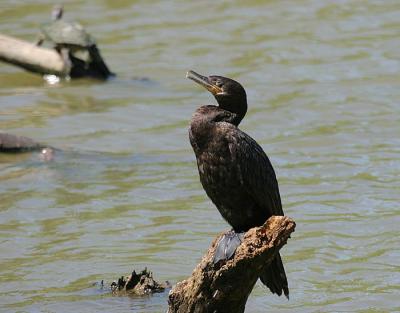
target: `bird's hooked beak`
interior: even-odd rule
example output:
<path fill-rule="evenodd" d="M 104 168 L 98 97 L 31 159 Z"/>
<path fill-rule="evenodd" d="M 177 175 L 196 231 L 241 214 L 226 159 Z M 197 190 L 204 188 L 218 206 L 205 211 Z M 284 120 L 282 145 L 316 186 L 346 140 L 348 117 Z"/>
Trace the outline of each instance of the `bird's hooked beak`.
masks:
<path fill-rule="evenodd" d="M 210 81 L 208 77 L 204 76 L 201 75 L 191 70 L 187 72 L 186 77 L 192 80 L 206 88 L 207 90 L 211 92 L 214 96 L 219 94 L 223 94 L 224 92 L 222 88 L 217 86 L 211 82 Z"/>

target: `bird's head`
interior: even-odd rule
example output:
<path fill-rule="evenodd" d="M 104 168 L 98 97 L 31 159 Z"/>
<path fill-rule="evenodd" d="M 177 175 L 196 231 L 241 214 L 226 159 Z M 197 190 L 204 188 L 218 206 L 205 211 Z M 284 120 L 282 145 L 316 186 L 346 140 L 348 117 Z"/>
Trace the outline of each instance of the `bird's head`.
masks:
<path fill-rule="evenodd" d="M 241 84 L 234 80 L 221 76 L 217 76 L 213 75 L 208 77 L 199 74 L 191 70 L 187 73 L 186 77 L 205 87 L 208 91 L 212 93 L 217 101 L 220 108 L 233 113 L 237 115 L 236 122 L 235 124 L 238 125 L 245 115 L 247 111 L 247 101 L 245 89 L 243 88 Z"/>
<path fill-rule="evenodd" d="M 59 4 L 58 4 L 53 7 L 51 15 L 52 20 L 55 21 L 61 19 L 63 14 L 63 5 Z"/>

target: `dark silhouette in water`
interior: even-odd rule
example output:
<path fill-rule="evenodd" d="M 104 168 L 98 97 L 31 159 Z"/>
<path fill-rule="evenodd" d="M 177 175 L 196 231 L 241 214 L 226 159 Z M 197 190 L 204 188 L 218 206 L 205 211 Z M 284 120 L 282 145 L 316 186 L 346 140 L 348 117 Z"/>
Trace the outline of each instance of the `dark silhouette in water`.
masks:
<path fill-rule="evenodd" d="M 11 153 L 31 151 L 37 151 L 42 149 L 46 147 L 30 138 L 6 133 L 0 133 L 0 152 L 11 152 Z"/>
<path fill-rule="evenodd" d="M 278 185 L 274 170 L 267 156 L 257 142 L 237 127 L 247 112 L 247 101 L 245 89 L 237 82 L 229 78 L 218 76 L 212 76 L 206 77 L 198 74 L 193 71 L 189 71 L 186 76 L 204 87 L 212 93 L 218 102 L 218 106 L 210 105 L 199 107 L 194 113 L 190 123 L 189 134 L 190 141 L 195 153 L 201 182 L 208 196 L 216 206 L 224 219 L 232 226 L 233 230 L 225 235 L 218 244 L 215 261 L 230 258 L 240 243 L 240 237 L 238 233 L 244 232 L 255 226 L 261 226 L 271 215 L 284 215 L 282 207 Z M 280 296 L 283 292 L 289 299 L 289 292 L 287 279 L 279 252 L 274 261 L 264 269 L 260 279 L 272 292 Z"/>
<path fill-rule="evenodd" d="M 54 159 L 56 149 L 39 143 L 30 138 L 6 133 L 0 133 L 0 153 L 20 153 L 36 151 L 40 151 L 39 158 L 43 161 L 53 161 Z"/>

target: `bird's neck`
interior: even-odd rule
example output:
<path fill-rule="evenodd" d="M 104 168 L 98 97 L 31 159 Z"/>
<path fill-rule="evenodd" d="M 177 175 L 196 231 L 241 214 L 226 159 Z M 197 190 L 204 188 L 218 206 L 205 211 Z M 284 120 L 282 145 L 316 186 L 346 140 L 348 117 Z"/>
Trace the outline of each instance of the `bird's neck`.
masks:
<path fill-rule="evenodd" d="M 231 121 L 228 121 L 231 123 L 236 126 L 238 126 L 244 117 L 247 111 L 247 102 L 246 98 L 241 99 L 237 99 L 236 97 L 225 96 L 216 99 L 220 108 L 235 114 L 235 118 Z"/>
<path fill-rule="evenodd" d="M 217 139 L 218 136 L 223 135 L 225 127 L 221 128 L 220 123 L 223 122 L 231 124 L 236 126 L 236 114 L 223 109 L 217 106 L 210 105 L 208 106 L 203 106 L 197 109 L 193 115 L 190 123 L 189 132 L 190 141 L 196 155 L 208 147 L 209 143 L 219 139 Z"/>
<path fill-rule="evenodd" d="M 212 122 L 210 118 L 210 112 L 217 106 L 210 107 L 212 106 L 204 106 L 197 109 L 194 113 L 191 120 L 189 130 L 189 136 L 190 142 L 196 154 L 206 146 L 208 141 L 212 138 L 212 129 L 215 123 Z"/>

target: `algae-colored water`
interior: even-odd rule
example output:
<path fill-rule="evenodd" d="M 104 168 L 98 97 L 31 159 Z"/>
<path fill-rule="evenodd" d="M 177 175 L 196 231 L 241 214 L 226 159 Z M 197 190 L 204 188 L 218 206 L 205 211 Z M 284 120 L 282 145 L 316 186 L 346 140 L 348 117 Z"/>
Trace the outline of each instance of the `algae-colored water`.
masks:
<path fill-rule="evenodd" d="M 279 180 L 285 213 L 297 221 L 297 230 L 282 251 L 291 290 L 290 302 L 272 295 L 259 283 L 248 301 L 246 312 L 360 312 L 400 312 L 400 249 L 399 240 L 400 208 L 400 4 L 399 0 L 375 1 L 305 1 L 76 1 L 65 1 L 66 18 L 79 20 L 94 35 L 109 66 L 119 76 L 105 84 L 85 79 L 48 86 L 40 77 L 0 63 L 0 130 L 31 137 L 62 149 L 53 162 L 44 163 L 34 154 L 0 156 L 0 312 L 166 312 L 167 293 L 145 298 L 115 297 L 91 284 L 97 281 L 115 279 L 118 275 L 148 266 L 159 280 L 179 281 L 189 275 L 217 233 L 228 228 L 201 188 L 193 154 L 187 136 L 187 124 L 196 106 L 214 102 L 206 91 L 184 77 L 190 68 L 202 73 L 226 75 L 240 81 L 248 92 L 249 112 L 240 126 L 261 144 L 273 163 Z M 49 19 L 52 1 L 19 1 L 3 0 L 0 5 L 1 33 L 35 41 L 38 26 Z"/>

